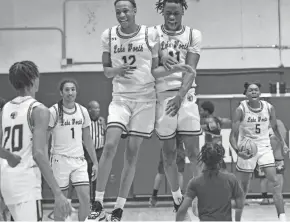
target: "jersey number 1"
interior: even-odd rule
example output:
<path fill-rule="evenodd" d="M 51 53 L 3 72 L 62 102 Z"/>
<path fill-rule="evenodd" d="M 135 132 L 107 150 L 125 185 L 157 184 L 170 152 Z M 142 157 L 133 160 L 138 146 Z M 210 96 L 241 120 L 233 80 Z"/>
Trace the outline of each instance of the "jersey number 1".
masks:
<path fill-rule="evenodd" d="M 3 148 L 10 150 L 13 152 L 17 152 L 21 150 L 23 147 L 23 126 L 21 123 L 20 125 L 16 125 L 12 127 L 6 127 L 4 130 L 4 135 L 6 135 L 5 139 L 4 140 L 4 146 Z M 8 141 L 11 136 L 11 144 L 7 144 Z"/>
<path fill-rule="evenodd" d="M 176 57 L 176 59 L 179 63 L 180 61 L 180 53 L 181 52 L 177 51 L 174 53 L 173 51 L 169 51 L 169 55 L 172 57 Z M 175 55 L 174 56 L 174 54 L 175 54 Z"/>
<path fill-rule="evenodd" d="M 75 136 L 75 133 L 74 128 L 71 128 L 72 133 L 72 137 L 74 140 Z"/>

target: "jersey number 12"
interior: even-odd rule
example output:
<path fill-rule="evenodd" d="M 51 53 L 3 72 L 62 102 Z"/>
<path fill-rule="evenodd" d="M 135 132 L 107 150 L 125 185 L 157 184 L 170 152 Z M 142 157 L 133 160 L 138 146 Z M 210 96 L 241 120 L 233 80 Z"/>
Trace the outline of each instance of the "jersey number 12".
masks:
<path fill-rule="evenodd" d="M 21 123 L 20 125 L 16 125 L 12 127 L 6 127 L 4 130 L 4 135 L 5 137 L 4 142 L 4 146 L 3 148 L 10 150 L 13 152 L 17 152 L 20 151 L 23 147 L 23 126 Z M 10 138 L 11 138 L 11 144 L 7 144 L 7 143 Z"/>

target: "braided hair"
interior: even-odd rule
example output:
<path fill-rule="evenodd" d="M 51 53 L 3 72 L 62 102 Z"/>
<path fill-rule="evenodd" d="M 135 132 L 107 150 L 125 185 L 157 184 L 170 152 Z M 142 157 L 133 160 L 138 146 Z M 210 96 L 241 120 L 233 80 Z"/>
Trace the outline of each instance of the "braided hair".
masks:
<path fill-rule="evenodd" d="M 220 145 L 216 143 L 207 143 L 202 147 L 201 151 L 198 156 L 198 161 L 199 163 L 202 162 L 206 165 L 207 169 L 209 172 L 210 177 L 212 176 L 212 172 L 216 171 L 218 174 L 218 171 L 223 160 L 225 153 L 225 152 L 224 148 Z"/>
<path fill-rule="evenodd" d="M 133 6 L 133 8 L 137 8 L 137 6 L 135 0 L 115 0 L 114 5 L 115 7 L 116 5 L 119 1 L 129 1 Z"/>
<path fill-rule="evenodd" d="M 181 4 L 181 5 L 184 11 L 185 10 L 189 7 L 188 6 L 186 2 L 186 0 L 157 0 L 159 1 L 155 4 L 157 12 L 160 11 L 160 12 L 158 13 L 163 14 L 164 10 L 164 7 L 166 3 L 172 3 Z"/>
<path fill-rule="evenodd" d="M 62 125 L 64 121 L 63 116 L 64 111 L 63 110 L 63 99 L 62 99 L 60 100 L 59 100 L 57 104 L 58 104 L 58 110 L 59 118 L 61 122 Z M 77 89 L 78 87 L 78 85 L 76 81 L 71 79 L 67 79 L 63 80 L 60 84 L 59 89 L 62 93 L 63 92 L 64 87 L 66 83 L 70 83 L 74 84 Z"/>
<path fill-rule="evenodd" d="M 22 90 L 26 88 L 32 87 L 35 79 L 39 78 L 39 71 L 37 66 L 31 61 L 20 61 L 22 62 L 17 62 L 12 65 L 9 70 L 9 80 L 13 87 L 17 90 Z"/>
<path fill-rule="evenodd" d="M 245 82 L 244 85 L 244 90 L 243 94 L 246 95 L 247 91 L 249 87 L 249 86 L 254 84 L 255 85 L 260 89 L 261 88 L 261 84 L 258 82 Z"/>

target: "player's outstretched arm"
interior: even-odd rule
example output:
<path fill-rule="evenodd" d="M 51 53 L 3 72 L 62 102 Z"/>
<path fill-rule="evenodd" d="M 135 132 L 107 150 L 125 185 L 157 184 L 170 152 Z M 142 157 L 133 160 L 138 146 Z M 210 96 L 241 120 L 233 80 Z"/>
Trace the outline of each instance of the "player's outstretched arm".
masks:
<path fill-rule="evenodd" d="M 238 107 L 235 112 L 232 124 L 232 128 L 230 134 L 229 141 L 233 149 L 237 152 L 238 152 L 238 148 L 237 144 L 239 133 L 239 129 L 243 116 L 243 114 L 241 108 Z"/>

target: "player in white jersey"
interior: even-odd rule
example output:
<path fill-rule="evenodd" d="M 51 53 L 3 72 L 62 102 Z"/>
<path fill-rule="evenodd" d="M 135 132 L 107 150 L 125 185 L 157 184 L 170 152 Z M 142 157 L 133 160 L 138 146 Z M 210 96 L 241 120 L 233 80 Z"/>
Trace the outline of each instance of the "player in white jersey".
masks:
<path fill-rule="evenodd" d="M 282 135 L 277 126 L 277 123 L 274 106 L 265 101 L 260 100 L 260 89 L 261 85 L 258 83 L 245 83 L 244 87 L 245 89 L 244 94 L 246 95 L 247 99 L 241 102 L 235 113 L 230 138 L 230 142 L 235 151 L 237 152 L 238 158 L 236 167 L 238 172 L 237 176 L 239 177 L 246 198 L 249 187 L 249 183 L 257 163 L 264 172 L 266 177 L 273 185 L 273 197 L 280 221 L 286 221 L 283 199 L 280 186 L 276 172 L 275 160 L 271 146 L 269 132 L 269 126 L 270 124 L 275 135 L 283 145 L 284 152 L 288 152 L 289 150 Z M 251 139 L 256 145 L 258 150 L 256 155 L 254 156 L 246 151 L 240 151 L 238 144 L 238 138 L 241 142 L 244 139 Z"/>
<path fill-rule="evenodd" d="M 195 89 L 195 85 L 196 68 L 200 57 L 201 45 L 201 35 L 200 31 L 191 28 L 187 26 L 182 25 L 182 19 L 184 12 L 187 8 L 187 4 L 185 0 L 159 0 L 156 4 L 156 8 L 164 17 L 164 24 L 156 26 L 160 37 L 160 55 L 163 65 L 167 70 L 171 70 L 171 65 L 178 64 L 186 64 L 191 66 L 194 70 L 194 74 L 188 73 L 176 72 L 165 77 L 156 79 L 157 100 L 156 115 L 156 132 L 160 140 L 164 141 L 163 146 L 164 165 L 167 178 L 170 185 L 174 201 L 174 207 L 177 210 L 183 197 L 178 182 L 178 175 L 176 163 L 176 156 L 175 137 L 180 136 L 184 143 L 191 165 L 193 171 L 195 175 L 199 172 L 197 161 L 197 156 L 199 152 L 198 137 L 202 132 L 198 107 L 196 103 Z"/>
<path fill-rule="evenodd" d="M 71 211 L 69 203 L 62 193 L 54 177 L 47 158 L 47 132 L 50 115 L 48 110 L 45 106 L 34 99 L 35 94 L 38 90 L 39 82 L 39 74 L 37 66 L 32 61 L 23 61 L 13 64 L 9 71 L 9 78 L 10 82 L 17 92 L 18 96 L 5 104 L 1 114 L 0 129 L 0 140 L 3 144 L 0 146 L 1 168 L 1 190 L 4 200 L 8 207 L 15 221 L 40 221 L 42 217 L 41 198 L 42 200 L 41 187 L 41 173 L 52 190 L 55 198 L 56 204 L 60 211 L 64 216 L 68 216 Z"/>
<path fill-rule="evenodd" d="M 114 4 L 117 19 L 120 25 L 105 30 L 102 35 L 102 45 L 103 51 L 102 60 L 104 68 L 104 73 L 107 78 L 113 78 L 113 99 L 109 107 L 109 112 L 106 136 L 106 140 L 103 153 L 100 161 L 95 200 L 93 203 L 92 210 L 89 220 L 101 219 L 105 216 L 103 208 L 103 201 L 105 189 L 111 169 L 114 156 L 122 133 L 128 135 L 129 137 L 124 159 L 124 167 L 122 172 L 119 192 L 115 208 L 110 216 L 109 220 L 121 220 L 123 210 L 135 173 L 138 152 L 144 138 L 150 138 L 154 129 L 155 117 L 156 94 L 155 89 L 155 76 L 168 75 L 164 67 L 158 67 L 158 34 L 156 29 L 149 29 L 145 26 L 135 24 L 136 4 L 134 0 L 116 0 Z M 187 70 L 175 65 L 172 70 Z M 155 70 L 151 70 L 153 66 Z"/>
<path fill-rule="evenodd" d="M 68 195 L 68 190 L 70 181 L 75 188 L 80 204 L 78 215 L 80 221 L 84 221 L 89 214 L 90 210 L 90 197 L 89 180 L 87 170 L 87 162 L 84 156 L 83 143 L 93 162 L 93 180 L 95 180 L 97 175 L 98 163 L 92 139 L 90 135 L 90 129 L 91 121 L 87 109 L 79 104 L 75 102 L 77 91 L 77 83 L 73 80 L 63 80 L 60 85 L 60 92 L 62 99 L 50 108 L 51 118 L 49 125 L 52 137 L 51 156 L 51 163 L 53 171 L 59 185 L 66 196 Z M 54 210 L 54 216 L 55 220 L 63 220 L 56 207 Z"/>

